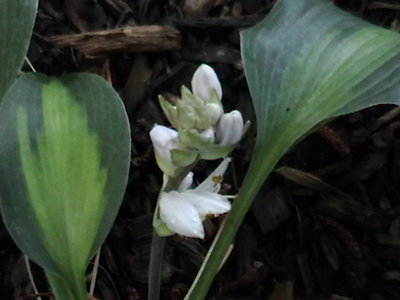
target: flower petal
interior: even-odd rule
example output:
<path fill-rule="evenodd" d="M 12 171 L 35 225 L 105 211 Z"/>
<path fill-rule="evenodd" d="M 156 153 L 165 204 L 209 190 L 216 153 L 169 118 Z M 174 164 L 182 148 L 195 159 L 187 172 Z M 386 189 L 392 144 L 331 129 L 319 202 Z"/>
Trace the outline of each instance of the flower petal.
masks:
<path fill-rule="evenodd" d="M 222 97 L 222 90 L 221 85 L 217 76 L 213 68 L 203 63 L 196 71 L 193 75 L 191 85 L 192 83 L 192 88 L 193 94 L 201 99 L 206 103 L 212 96 L 212 91 L 214 90 L 220 100 Z"/>
<path fill-rule="evenodd" d="M 200 216 L 201 220 L 204 220 L 207 215 L 219 215 L 227 212 L 231 209 L 231 205 L 230 201 L 223 196 L 219 194 L 211 192 L 200 192 L 192 190 L 189 190 L 182 193 L 182 197 L 185 193 L 185 200 L 193 204 L 197 211 Z"/>
<path fill-rule="evenodd" d="M 162 193 L 159 201 L 160 207 L 160 218 L 167 226 L 170 230 L 184 236 L 200 238 L 204 238 L 204 231 L 201 218 L 200 218 L 198 210 L 191 201 L 187 201 L 186 196 L 186 192 L 180 193 L 176 191 Z"/>
<path fill-rule="evenodd" d="M 199 185 L 194 189 L 194 191 L 199 192 L 212 192 L 216 193 L 219 192 L 221 185 L 222 180 L 225 173 L 231 160 L 230 158 L 224 158 L 223 160 L 217 168 Z"/>
<path fill-rule="evenodd" d="M 189 189 L 193 182 L 193 172 L 189 172 L 180 184 L 177 190 L 179 191 L 177 192 L 182 192 L 188 189 Z"/>

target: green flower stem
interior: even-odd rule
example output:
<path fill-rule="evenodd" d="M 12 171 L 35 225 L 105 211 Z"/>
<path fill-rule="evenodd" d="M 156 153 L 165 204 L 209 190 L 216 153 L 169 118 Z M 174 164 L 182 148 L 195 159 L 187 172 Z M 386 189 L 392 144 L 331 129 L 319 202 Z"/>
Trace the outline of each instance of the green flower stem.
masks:
<path fill-rule="evenodd" d="M 225 224 L 220 234 L 216 236 L 216 240 L 210 249 L 206 259 L 203 264 L 188 293 L 184 299 L 187 300 L 202 300 L 206 298 L 209 289 L 220 268 L 224 258 L 245 216 L 251 205 L 253 200 L 257 194 L 264 181 L 271 172 L 280 156 L 278 155 L 271 155 L 271 159 L 262 167 L 258 162 L 253 161 L 249 169 L 254 168 L 261 168 L 266 171 L 256 178 L 252 177 L 253 178 L 246 177 L 238 194 L 233 203 L 232 208 L 226 219 Z"/>
<path fill-rule="evenodd" d="M 86 291 L 84 281 L 80 284 L 77 283 L 75 288 L 72 292 L 69 285 L 67 285 L 64 279 L 60 276 L 56 274 L 50 272 L 46 272 L 46 276 L 51 287 L 53 295 L 56 300 L 86 300 L 88 299 Z"/>
<path fill-rule="evenodd" d="M 149 272 L 149 280 L 148 300 L 158 300 L 160 297 L 160 291 L 162 271 L 163 259 L 164 252 L 166 241 L 166 237 L 162 237 L 158 235 L 156 231 L 153 228 L 152 238 L 150 259 Z"/>
<path fill-rule="evenodd" d="M 148 300 L 159 300 L 160 296 L 160 291 L 162 271 L 163 259 L 166 242 L 166 237 L 162 237 L 153 229 L 151 249 L 150 258 L 149 270 L 148 289 Z M 166 192 L 177 189 L 183 180 L 193 167 L 197 164 L 198 160 L 195 161 L 195 162 L 187 167 L 178 170 L 176 176 L 172 177 L 168 177 L 167 181 L 164 186 L 159 193 L 159 198 L 162 192 Z M 153 219 L 153 225 L 161 221 L 157 221 L 159 217 L 158 214 L 159 210 L 157 201 L 157 205 Z"/>

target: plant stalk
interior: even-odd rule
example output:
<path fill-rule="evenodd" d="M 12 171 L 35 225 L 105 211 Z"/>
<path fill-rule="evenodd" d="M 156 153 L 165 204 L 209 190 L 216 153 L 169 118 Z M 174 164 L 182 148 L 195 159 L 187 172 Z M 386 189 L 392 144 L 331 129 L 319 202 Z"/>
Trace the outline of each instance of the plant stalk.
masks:
<path fill-rule="evenodd" d="M 54 273 L 49 272 L 45 272 L 53 294 L 56 300 L 87 300 L 87 294 L 84 282 L 82 280 L 82 284 L 77 284 L 73 291 L 66 283 L 64 278 Z"/>
<path fill-rule="evenodd" d="M 238 194 L 233 203 L 232 208 L 226 219 L 226 222 L 220 233 L 216 237 L 214 242 L 208 253 L 204 262 L 191 287 L 184 300 L 202 300 L 206 298 L 209 289 L 215 277 L 216 276 L 228 250 L 233 241 L 236 234 L 246 214 L 264 181 L 273 169 L 278 159 L 270 159 L 267 165 L 261 168 L 265 171 L 256 178 L 251 178 L 246 177 Z M 248 173 L 252 167 L 262 167 L 253 161 Z"/>
<path fill-rule="evenodd" d="M 162 268 L 164 251 L 166 242 L 166 237 L 162 237 L 158 235 L 156 231 L 153 229 L 151 249 L 149 271 L 149 281 L 148 300 L 158 300 L 160 297 L 160 291 L 162 272 Z"/>
<path fill-rule="evenodd" d="M 148 300 L 160 300 L 160 292 L 162 272 L 163 259 L 166 242 L 166 237 L 159 236 L 157 232 L 153 228 L 152 239 L 149 268 L 148 291 Z M 162 193 L 177 189 L 182 181 L 198 161 L 197 159 L 194 163 L 184 168 L 178 169 L 176 176 L 172 177 L 168 177 L 167 181 L 164 184 L 159 194 L 158 201 Z M 158 218 L 158 209 L 156 208 L 155 214 L 153 220 Z"/>

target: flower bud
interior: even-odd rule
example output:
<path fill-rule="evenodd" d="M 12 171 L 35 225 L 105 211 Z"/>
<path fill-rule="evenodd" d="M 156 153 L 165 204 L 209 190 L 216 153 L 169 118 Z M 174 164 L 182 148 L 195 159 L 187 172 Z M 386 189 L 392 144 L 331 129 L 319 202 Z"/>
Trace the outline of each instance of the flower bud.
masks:
<path fill-rule="evenodd" d="M 192 78 L 191 82 L 193 94 L 201 99 L 206 102 L 212 98 L 213 93 L 215 93 L 220 101 L 222 98 L 222 89 L 220 83 L 216 74 L 214 70 L 209 66 L 205 64 L 201 64 L 195 72 Z"/>
<path fill-rule="evenodd" d="M 233 145 L 239 142 L 243 134 L 243 129 L 244 125 L 242 116 L 240 112 L 235 110 L 228 113 L 224 114 L 220 119 L 217 125 L 216 132 L 216 142 L 220 145 L 225 146 L 229 145 Z"/>
<path fill-rule="evenodd" d="M 210 117 L 211 121 L 211 125 L 213 126 L 218 122 L 220 118 L 223 114 L 223 109 L 222 105 L 214 103 L 209 103 L 205 105 L 205 109 Z"/>
<path fill-rule="evenodd" d="M 165 160 L 170 160 L 170 150 L 172 150 L 177 144 L 178 132 L 172 129 L 165 127 L 166 126 L 155 125 L 151 131 L 150 132 L 150 137 L 154 146 L 156 152 L 157 151 Z"/>
<path fill-rule="evenodd" d="M 178 132 L 172 129 L 165 127 L 166 126 L 155 125 L 150 132 L 150 137 L 154 147 L 157 162 L 161 170 L 168 175 L 172 175 L 174 172 L 174 167 L 171 161 L 171 151 L 176 148 L 177 148 L 178 144 Z"/>

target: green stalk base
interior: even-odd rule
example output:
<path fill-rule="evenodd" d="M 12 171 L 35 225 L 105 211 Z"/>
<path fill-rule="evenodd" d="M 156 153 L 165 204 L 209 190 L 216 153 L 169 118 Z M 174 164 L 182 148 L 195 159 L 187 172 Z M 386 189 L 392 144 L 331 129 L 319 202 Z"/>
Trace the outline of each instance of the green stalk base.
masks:
<path fill-rule="evenodd" d="M 66 282 L 64 278 L 54 273 L 48 272 L 46 271 L 45 273 L 53 293 L 55 300 L 87 300 L 88 298 L 84 283 L 80 284 L 76 284 L 72 289 Z"/>

